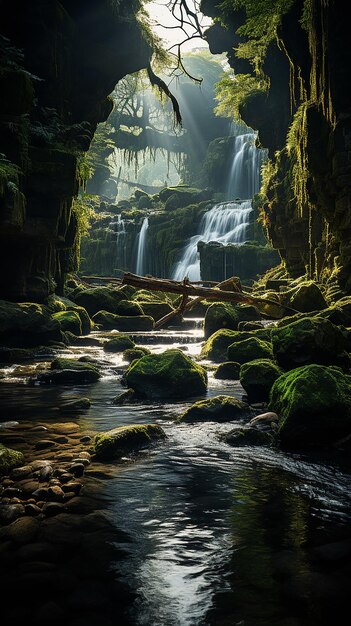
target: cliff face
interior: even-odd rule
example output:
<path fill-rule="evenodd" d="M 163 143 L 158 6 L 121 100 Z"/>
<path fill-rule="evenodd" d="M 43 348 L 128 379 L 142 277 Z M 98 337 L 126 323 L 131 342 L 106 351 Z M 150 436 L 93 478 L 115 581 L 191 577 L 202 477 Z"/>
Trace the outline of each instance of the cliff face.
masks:
<path fill-rule="evenodd" d="M 76 269 L 77 217 L 72 209 L 72 202 L 84 177 L 84 153 L 88 148 L 98 122 L 105 120 L 110 113 L 112 104 L 107 97 L 121 77 L 147 66 L 152 51 L 135 16 L 140 6 L 139 0 L 97 0 L 53 1 L 37 0 L 27 3 L 16 0 L 1 2 L 0 77 L 0 292 L 3 299 L 42 301 L 52 290 L 60 291 L 65 272 Z"/>
<path fill-rule="evenodd" d="M 258 130 L 261 144 L 269 149 L 271 163 L 266 171 L 264 188 L 265 198 L 262 204 L 262 210 L 269 237 L 285 262 L 288 271 L 295 277 L 306 273 L 324 279 L 337 278 L 341 287 L 347 291 L 351 290 L 350 272 L 351 268 L 351 120 L 349 91 L 347 87 L 350 62 L 350 48 L 348 44 L 348 25 L 342 17 L 341 3 L 337 0 L 295 0 L 291 9 L 283 18 L 278 31 L 277 41 L 270 44 L 263 67 L 264 72 L 269 78 L 270 86 L 267 94 L 253 93 L 241 104 L 240 113 L 247 124 Z M 228 50 L 230 63 L 236 72 L 244 73 L 249 70 L 241 65 L 247 61 L 235 57 L 232 49 L 238 45 L 237 29 L 246 18 L 242 12 L 228 12 L 221 14 L 216 1 L 203 0 L 202 9 L 213 17 L 220 17 L 226 25 L 225 30 L 217 24 L 208 31 L 208 41 L 213 52 Z"/>

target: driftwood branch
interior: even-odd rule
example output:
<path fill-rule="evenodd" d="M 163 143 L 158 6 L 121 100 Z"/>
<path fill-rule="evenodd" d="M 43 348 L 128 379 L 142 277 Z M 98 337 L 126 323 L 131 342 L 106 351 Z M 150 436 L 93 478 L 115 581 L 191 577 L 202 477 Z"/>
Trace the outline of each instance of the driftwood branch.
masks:
<path fill-rule="evenodd" d="M 294 315 L 297 311 L 272 300 L 257 298 L 239 291 L 226 290 L 215 287 L 214 288 L 202 287 L 193 285 L 186 279 L 182 282 L 151 277 L 144 277 L 129 273 L 125 273 L 122 280 L 122 284 L 128 284 L 140 289 L 145 289 L 153 291 L 158 291 L 181 294 L 188 297 L 194 296 L 200 299 L 226 301 L 226 302 L 250 304 L 257 307 L 261 313 L 266 314 L 265 309 L 269 309 L 270 316 L 280 318 L 282 309 Z M 193 306 L 195 302 L 189 302 L 185 308 Z M 221 283 L 222 287 L 233 279 Z M 275 307 L 278 314 L 274 315 L 274 307 Z"/>

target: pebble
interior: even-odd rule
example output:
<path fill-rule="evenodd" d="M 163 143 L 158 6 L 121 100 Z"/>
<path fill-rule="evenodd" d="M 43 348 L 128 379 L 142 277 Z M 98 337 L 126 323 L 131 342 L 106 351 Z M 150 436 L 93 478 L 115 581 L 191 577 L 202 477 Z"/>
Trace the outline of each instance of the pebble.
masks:
<path fill-rule="evenodd" d="M 43 512 L 45 516 L 49 517 L 57 515 L 64 512 L 65 510 L 65 505 L 61 503 L 57 502 L 48 502 L 43 505 L 42 512 Z"/>
<path fill-rule="evenodd" d="M 46 500 L 48 496 L 48 488 L 41 487 L 35 491 L 32 494 L 36 500 Z"/>
<path fill-rule="evenodd" d="M 31 461 L 31 465 L 33 469 L 34 470 L 39 470 L 46 466 L 50 465 L 50 461 L 48 460 L 36 460 L 32 462 Z"/>
<path fill-rule="evenodd" d="M 41 440 L 37 442 L 36 441 L 35 448 L 38 450 L 40 450 L 55 446 L 55 442 L 51 440 Z"/>
<path fill-rule="evenodd" d="M 24 497 L 29 497 L 39 488 L 39 484 L 38 481 L 31 480 L 24 481 L 22 481 L 18 483 L 20 487 Z"/>
<path fill-rule="evenodd" d="M 3 497 L 13 498 L 21 495 L 21 490 L 17 488 L 13 487 L 7 487 L 4 491 L 3 493 Z"/>
<path fill-rule="evenodd" d="M 19 425 L 19 422 L 15 421 L 7 421 L 0 423 L 0 430 L 11 428 L 13 428 Z"/>
<path fill-rule="evenodd" d="M 39 480 L 41 482 L 48 481 L 52 475 L 53 473 L 53 469 L 51 465 L 46 465 L 40 469 Z"/>
<path fill-rule="evenodd" d="M 53 438 L 55 442 L 61 444 L 68 443 L 69 440 L 68 437 L 62 435 L 60 436 L 56 436 Z"/>
<path fill-rule="evenodd" d="M 39 507 L 32 503 L 27 503 L 25 506 L 25 514 L 31 516 L 35 517 L 41 513 L 41 509 Z"/>
<path fill-rule="evenodd" d="M 73 463 L 77 463 L 82 464 L 85 466 L 88 466 L 90 463 L 90 459 L 80 458 L 79 457 L 75 459 L 74 458 Z"/>
<path fill-rule="evenodd" d="M 53 425 L 52 426 L 52 430 L 55 434 L 66 435 L 74 433 L 78 430 L 79 430 L 79 426 L 77 423 L 73 422 L 68 422 L 66 423 L 57 423 Z"/>
<path fill-rule="evenodd" d="M 19 468 L 14 468 L 11 472 L 11 477 L 16 480 L 27 477 L 28 476 L 32 473 L 33 469 L 31 465 L 26 465 L 28 466 L 17 467 Z"/>
<path fill-rule="evenodd" d="M 60 482 L 63 483 L 67 483 L 73 479 L 74 478 L 73 474 L 68 472 L 65 472 L 60 475 Z"/>
<path fill-rule="evenodd" d="M 279 417 L 276 413 L 272 412 L 267 412 L 262 414 L 258 415 L 251 419 L 249 423 L 252 425 L 257 423 L 259 422 L 263 422 L 270 423 L 279 421 Z"/>
<path fill-rule="evenodd" d="M 39 522 L 31 517 L 21 517 L 10 524 L 8 528 L 8 534 L 11 539 L 18 543 L 28 543 L 34 540 L 38 533 L 40 527 Z"/>
<path fill-rule="evenodd" d="M 25 514 L 25 507 L 20 504 L 6 504 L 4 502 L 0 508 L 0 517 L 1 521 L 5 524 L 10 523 L 17 519 Z"/>
<path fill-rule="evenodd" d="M 81 436 L 80 441 L 83 443 L 89 443 L 92 439 L 92 437 L 88 435 L 86 435 L 82 437 Z"/>
<path fill-rule="evenodd" d="M 30 430 L 33 432 L 44 432 L 48 430 L 47 427 L 40 425 L 33 427 Z"/>
<path fill-rule="evenodd" d="M 71 465 L 69 469 L 69 470 L 74 476 L 79 477 L 83 476 L 85 468 L 83 463 L 74 463 L 76 464 Z"/>
<path fill-rule="evenodd" d="M 78 458 L 81 459 L 85 459 L 89 460 L 91 459 L 91 455 L 87 452 L 85 451 L 83 451 L 79 453 Z"/>
<path fill-rule="evenodd" d="M 64 498 L 64 493 L 62 489 L 57 485 L 53 485 L 48 488 L 48 497 L 56 501 L 60 501 Z"/>
<path fill-rule="evenodd" d="M 73 492 L 75 496 L 76 495 L 81 491 L 82 485 L 81 483 L 71 481 L 73 482 L 68 482 L 67 484 L 63 485 L 62 489 L 65 493 L 69 492 Z"/>

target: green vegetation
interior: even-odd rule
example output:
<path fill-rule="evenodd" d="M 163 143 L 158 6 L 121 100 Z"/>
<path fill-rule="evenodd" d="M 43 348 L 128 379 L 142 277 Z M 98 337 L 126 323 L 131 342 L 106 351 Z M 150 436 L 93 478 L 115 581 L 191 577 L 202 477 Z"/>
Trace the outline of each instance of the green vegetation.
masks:
<path fill-rule="evenodd" d="M 230 360 L 238 362 L 241 364 L 258 359 L 273 359 L 273 353 L 271 344 L 258 338 L 258 337 L 251 336 L 251 337 L 229 345 L 227 352 L 228 358 Z"/>
<path fill-rule="evenodd" d="M 156 424 L 147 424 L 143 425 L 122 426 L 95 436 L 94 447 L 95 457 L 97 460 L 108 461 L 116 459 L 129 453 L 135 452 L 165 438 L 166 436 L 162 428 Z"/>
<path fill-rule="evenodd" d="M 178 422 L 216 421 L 221 422 L 242 418 L 248 410 L 248 405 L 233 397 L 221 395 L 206 400 L 202 400 L 195 403 L 178 418 Z"/>
<path fill-rule="evenodd" d="M 135 343 L 132 341 L 128 335 L 120 333 L 118 336 L 106 342 L 103 347 L 104 351 L 117 353 L 118 352 L 123 352 L 128 349 L 132 349 L 135 347 Z"/>
<path fill-rule="evenodd" d="M 4 474 L 8 474 L 13 468 L 23 465 L 24 461 L 24 455 L 20 452 L 6 447 L 0 443 L 0 475 Z"/>
<path fill-rule="evenodd" d="M 240 369 L 240 381 L 248 396 L 249 402 L 257 402 L 268 401 L 270 391 L 275 381 L 283 372 L 272 360 L 261 358 L 243 364 Z"/>

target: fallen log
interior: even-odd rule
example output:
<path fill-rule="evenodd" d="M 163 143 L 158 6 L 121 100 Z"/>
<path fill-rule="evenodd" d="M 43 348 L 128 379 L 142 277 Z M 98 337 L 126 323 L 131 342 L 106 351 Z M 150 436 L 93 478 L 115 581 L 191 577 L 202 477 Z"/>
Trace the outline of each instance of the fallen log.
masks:
<path fill-rule="evenodd" d="M 122 280 L 122 284 L 128 284 L 140 289 L 144 289 L 152 291 L 159 291 L 171 293 L 177 293 L 188 297 L 195 296 L 201 299 L 211 299 L 229 302 L 250 304 L 258 308 L 260 312 L 271 317 L 279 319 L 282 317 L 282 311 L 284 310 L 291 314 L 297 313 L 297 311 L 275 301 L 257 298 L 239 291 L 227 291 L 216 287 L 212 288 L 195 286 L 190 283 L 188 279 L 181 281 L 176 281 L 168 279 L 161 279 L 150 276 L 143 277 L 130 273 L 125 273 Z M 190 308 L 196 303 L 190 301 L 185 307 L 185 309 Z M 228 283 L 231 279 L 223 283 Z"/>

